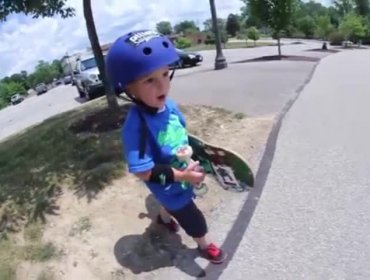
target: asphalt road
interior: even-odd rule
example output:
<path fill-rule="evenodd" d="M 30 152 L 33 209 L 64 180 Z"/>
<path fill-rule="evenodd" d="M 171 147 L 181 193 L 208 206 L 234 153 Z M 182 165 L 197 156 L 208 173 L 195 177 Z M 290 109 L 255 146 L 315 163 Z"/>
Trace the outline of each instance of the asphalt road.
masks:
<path fill-rule="evenodd" d="M 223 273 L 220 279 L 255 279 L 272 280 L 307 279 L 312 280 L 333 279 L 370 280 L 370 172 L 370 113 L 369 106 L 370 102 L 368 73 L 370 72 L 370 51 L 349 51 L 325 58 L 318 67 L 313 78 L 286 116 L 278 137 L 276 151 L 263 193 L 259 200 L 256 210 L 232 261 Z"/>
<path fill-rule="evenodd" d="M 0 140 L 1 140 L 28 127 L 41 122 L 50 117 L 55 115 L 77 107 L 83 103 L 78 98 L 77 100 L 78 94 L 76 88 L 69 85 L 61 85 L 50 90 L 42 95 L 26 98 L 23 102 L 13 106 L 10 106 L 0 111 Z"/>
<path fill-rule="evenodd" d="M 176 71 L 176 77 L 182 77 L 181 81 L 174 80 L 173 96 L 179 101 L 186 103 L 201 103 L 219 106 L 225 105 L 226 108 L 242 111 L 256 112 L 262 114 L 281 109 L 287 97 L 284 95 L 282 99 L 279 99 L 279 95 L 287 91 L 288 88 L 294 90 L 301 82 L 310 70 L 310 66 L 306 63 L 301 65 L 292 63 L 284 63 L 279 66 L 274 66 L 272 61 L 267 68 L 265 66 L 259 67 L 255 62 L 253 67 L 257 69 L 253 75 L 245 74 L 255 82 L 253 86 L 255 90 L 249 91 L 244 94 L 240 94 L 240 90 L 236 90 L 235 87 L 245 90 L 244 85 L 239 81 L 243 78 L 240 74 L 244 70 L 235 64 L 226 71 L 213 71 L 215 54 L 215 50 L 199 52 L 205 57 L 203 63 L 198 67 L 183 69 Z M 66 86 L 62 85 L 50 90 L 45 94 L 28 98 L 23 102 L 15 106 L 8 107 L 0 111 L 0 140 L 20 131 L 32 125 L 39 123 L 52 116 L 80 106 L 83 102 L 77 98 L 78 94 L 75 87 L 68 85 Z M 277 53 L 277 47 L 257 47 L 259 48 L 239 49 L 228 49 L 224 50 L 224 55 L 229 63 L 261 56 L 275 54 Z M 264 100 L 272 98 L 262 93 L 258 94 L 257 88 L 262 88 L 260 92 L 266 92 L 270 90 L 270 85 L 264 84 L 265 79 L 262 72 L 267 71 L 275 75 L 284 72 L 286 70 L 286 79 L 276 78 L 283 86 L 283 90 L 280 90 L 276 93 L 278 102 L 274 101 L 267 101 L 273 105 L 264 105 Z M 220 96 L 216 98 L 208 94 L 218 92 L 211 87 L 216 85 L 221 80 L 224 86 L 228 84 L 233 86 L 235 93 L 232 103 L 229 102 L 230 98 Z M 301 53 L 305 50 L 319 47 L 321 43 L 312 41 L 299 45 L 287 45 L 283 46 L 283 52 L 287 54 L 297 54 Z M 246 96 L 250 96 L 247 103 L 251 105 L 246 107 L 242 110 L 233 104 L 244 104 Z M 194 91 L 203 92 L 202 95 L 193 94 L 191 98 L 180 98 L 186 96 L 182 93 L 196 92 Z M 239 74 L 231 78 L 227 72 L 232 68 Z M 203 76 L 194 74 L 206 74 L 204 81 L 212 86 L 204 88 Z M 296 73 L 297 79 L 293 77 Z M 218 87 L 219 91 L 223 87 Z M 253 97 L 257 96 L 258 100 Z M 231 90 L 230 94 L 234 94 Z"/>
<path fill-rule="evenodd" d="M 296 90 L 305 83 L 306 80 L 310 75 L 317 63 L 305 61 L 273 61 L 240 63 L 240 62 L 262 56 L 277 55 L 277 47 L 261 47 L 246 50 L 228 49 L 224 50 L 224 54 L 229 64 L 228 68 L 218 71 L 214 71 L 214 52 L 204 52 L 205 61 L 201 66 L 191 70 L 193 71 L 192 75 L 188 74 L 186 69 L 179 72 L 173 82 L 171 94 L 179 103 L 186 104 L 200 104 L 222 107 L 237 112 L 241 112 L 251 116 L 271 115 L 281 111 L 284 106 L 294 95 Z M 306 44 L 300 45 L 286 45 L 282 47 L 283 54 L 321 58 L 329 53 L 305 51 L 322 46 L 320 42 L 307 42 Z M 194 75 L 195 71 L 198 75 Z"/>

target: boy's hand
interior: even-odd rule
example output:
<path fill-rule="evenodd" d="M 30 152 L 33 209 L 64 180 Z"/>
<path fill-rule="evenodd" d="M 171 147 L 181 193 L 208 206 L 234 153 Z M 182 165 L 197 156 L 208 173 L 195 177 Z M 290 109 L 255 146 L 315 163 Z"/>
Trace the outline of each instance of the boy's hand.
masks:
<path fill-rule="evenodd" d="M 184 180 L 190 183 L 190 184 L 195 185 L 199 184 L 204 181 L 206 173 L 205 175 L 205 173 L 199 165 L 199 162 L 197 161 L 191 161 L 190 163 L 184 171 L 183 169 L 183 172 Z"/>

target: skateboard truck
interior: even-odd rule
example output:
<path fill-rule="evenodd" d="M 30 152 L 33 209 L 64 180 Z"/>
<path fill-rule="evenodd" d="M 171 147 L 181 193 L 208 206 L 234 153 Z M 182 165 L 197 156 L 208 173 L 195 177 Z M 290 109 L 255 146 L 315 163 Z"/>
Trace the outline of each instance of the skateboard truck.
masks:
<path fill-rule="evenodd" d="M 191 158 L 193 154 L 193 151 L 191 146 L 187 145 L 187 146 L 180 147 L 177 151 L 176 155 L 178 160 L 181 162 L 185 162 L 188 166 L 189 165 L 192 159 Z M 205 195 L 208 191 L 208 186 L 204 183 L 199 183 L 201 184 L 194 185 L 194 189 L 193 190 L 195 195 L 199 197 L 201 197 Z"/>

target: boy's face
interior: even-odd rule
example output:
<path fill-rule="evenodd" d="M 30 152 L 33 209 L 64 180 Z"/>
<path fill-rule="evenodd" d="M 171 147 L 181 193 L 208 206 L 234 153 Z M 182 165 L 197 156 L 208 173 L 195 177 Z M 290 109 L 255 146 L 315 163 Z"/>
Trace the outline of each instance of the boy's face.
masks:
<path fill-rule="evenodd" d="M 170 85 L 169 71 L 169 67 L 164 67 L 136 80 L 127 87 L 128 92 L 136 98 L 151 107 L 158 108 L 162 108 L 165 104 L 166 98 L 168 94 Z"/>

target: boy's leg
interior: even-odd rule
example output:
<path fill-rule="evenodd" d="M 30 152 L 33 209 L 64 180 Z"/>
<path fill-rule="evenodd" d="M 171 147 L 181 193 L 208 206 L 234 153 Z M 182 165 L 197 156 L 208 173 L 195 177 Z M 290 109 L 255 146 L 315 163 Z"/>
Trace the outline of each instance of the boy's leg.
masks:
<path fill-rule="evenodd" d="M 207 240 L 206 236 L 202 236 L 204 237 L 197 238 L 193 238 L 196 243 L 197 243 L 199 248 L 204 250 L 205 249 L 209 246 L 209 244 Z"/>
<path fill-rule="evenodd" d="M 188 235 L 192 237 L 197 244 L 201 256 L 216 264 L 222 263 L 225 259 L 227 255 L 220 249 L 215 245 L 207 241 L 206 235 L 208 230 L 205 218 L 203 214 L 197 207 L 192 200 L 188 205 L 181 209 L 177 211 L 171 211 L 172 216 L 176 218 L 180 225 L 185 231 Z"/>
<path fill-rule="evenodd" d="M 160 208 L 160 216 L 163 222 L 166 223 L 170 223 L 171 221 L 171 216 L 162 205 Z"/>
<path fill-rule="evenodd" d="M 168 212 L 162 205 L 160 208 L 159 214 L 157 218 L 157 222 L 162 225 L 163 225 L 168 228 L 171 232 L 178 232 L 179 228 L 179 226 L 174 219 L 173 220 L 171 216 Z"/>

